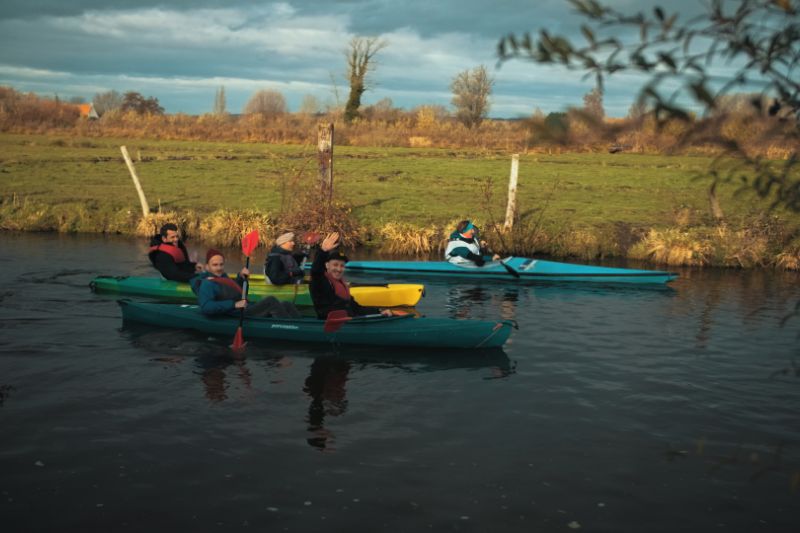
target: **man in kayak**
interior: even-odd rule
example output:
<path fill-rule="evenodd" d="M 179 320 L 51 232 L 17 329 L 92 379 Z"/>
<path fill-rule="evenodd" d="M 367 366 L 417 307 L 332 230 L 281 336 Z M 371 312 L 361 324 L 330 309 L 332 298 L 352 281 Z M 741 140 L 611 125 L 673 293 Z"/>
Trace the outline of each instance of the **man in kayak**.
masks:
<path fill-rule="evenodd" d="M 200 273 L 191 280 L 190 284 L 198 299 L 198 303 L 203 314 L 208 315 L 234 315 L 241 309 L 245 309 L 246 316 L 252 316 L 284 318 L 297 318 L 302 316 L 292 303 L 279 301 L 274 296 L 269 296 L 251 305 L 243 297 L 243 292 L 242 288 L 244 281 L 250 274 L 248 268 L 242 268 L 235 281 L 225 273 L 225 259 L 223 253 L 215 249 L 209 249 L 206 255 L 207 264 L 205 271 Z"/>
<path fill-rule="evenodd" d="M 293 232 L 289 232 L 281 235 L 275 240 L 275 244 L 267 257 L 265 268 L 265 275 L 267 282 L 276 285 L 299 284 L 303 282 L 304 274 L 302 266 L 308 254 L 304 252 L 294 253 L 295 245 L 295 236 Z"/>
<path fill-rule="evenodd" d="M 497 260 L 501 257 L 496 253 L 492 257 L 484 256 L 481 252 L 481 243 L 478 236 L 478 229 L 468 220 L 462 220 L 451 234 L 445 250 L 445 259 L 451 263 L 457 265 L 465 265 L 474 264 L 480 267 L 484 265 L 487 260 Z"/>
<path fill-rule="evenodd" d="M 199 272 L 203 270 L 202 265 L 189 260 L 187 250 L 180 238 L 177 225 L 168 222 L 162 226 L 158 234 L 152 237 L 148 252 L 148 256 L 152 264 L 162 275 L 165 279 L 180 282 L 187 282 Z"/>
<path fill-rule="evenodd" d="M 330 234 L 323 240 L 312 264 L 310 285 L 309 290 L 318 318 L 326 319 L 329 312 L 337 310 L 345 310 L 348 316 L 361 316 L 375 314 L 382 314 L 386 316 L 392 316 L 392 310 L 361 306 L 350 295 L 349 283 L 344 279 L 345 264 L 349 260 L 339 248 L 339 234 L 335 232 Z"/>

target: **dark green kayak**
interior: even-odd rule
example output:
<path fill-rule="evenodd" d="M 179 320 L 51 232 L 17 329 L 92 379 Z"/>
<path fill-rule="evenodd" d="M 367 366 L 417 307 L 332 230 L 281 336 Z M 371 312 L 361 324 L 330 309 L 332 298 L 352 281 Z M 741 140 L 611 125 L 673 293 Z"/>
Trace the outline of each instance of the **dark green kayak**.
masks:
<path fill-rule="evenodd" d="M 268 318 L 247 318 L 244 324 L 244 339 L 256 338 L 308 342 L 415 347 L 456 348 L 489 348 L 502 346 L 507 340 L 515 324 L 510 321 L 497 321 L 461 320 L 446 318 L 429 318 L 407 315 L 397 317 L 357 318 L 343 322 L 336 331 L 325 332 L 325 321 L 314 318 L 286 319 Z M 239 324 L 239 319 L 233 316 L 209 317 L 202 314 L 196 305 L 133 302 L 125 299 L 119 301 L 124 321 L 138 322 L 156 326 L 196 330 L 208 334 L 233 337 Z"/>
<path fill-rule="evenodd" d="M 90 286 L 93 291 L 101 293 L 142 296 L 165 301 L 195 303 L 197 298 L 188 284 L 151 277 L 121 276 L 98 276 L 91 281 Z M 415 306 L 424 294 L 424 284 L 389 284 L 384 285 L 353 286 L 350 291 L 354 299 L 361 305 L 379 307 Z M 262 276 L 252 275 L 247 298 L 252 301 L 257 301 L 267 296 L 273 296 L 279 300 L 291 302 L 299 306 L 312 306 L 308 284 L 279 286 L 267 284 Z"/>

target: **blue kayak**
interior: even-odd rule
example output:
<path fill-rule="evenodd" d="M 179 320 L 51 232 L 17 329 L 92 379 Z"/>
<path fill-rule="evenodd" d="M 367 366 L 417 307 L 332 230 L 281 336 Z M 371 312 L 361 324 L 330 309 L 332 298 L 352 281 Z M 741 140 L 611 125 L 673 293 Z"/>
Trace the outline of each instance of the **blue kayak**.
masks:
<path fill-rule="evenodd" d="M 355 273 L 389 275 L 405 275 L 417 277 L 439 277 L 468 278 L 486 280 L 553 282 L 635 283 L 640 284 L 664 284 L 677 278 L 677 273 L 662 271 L 605 267 L 556 262 L 519 257 L 512 257 L 499 261 L 491 261 L 480 267 L 473 265 L 456 265 L 446 261 L 348 261 L 347 272 Z"/>

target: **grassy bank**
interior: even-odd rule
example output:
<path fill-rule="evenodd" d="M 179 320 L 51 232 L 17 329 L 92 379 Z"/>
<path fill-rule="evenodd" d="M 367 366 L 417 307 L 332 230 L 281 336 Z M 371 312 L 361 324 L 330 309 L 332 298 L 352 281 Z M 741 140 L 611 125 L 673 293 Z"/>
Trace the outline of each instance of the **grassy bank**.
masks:
<path fill-rule="evenodd" d="M 484 224 L 484 232 L 495 249 L 521 254 L 542 253 L 586 259 L 608 256 L 625 256 L 672 264 L 700 264 L 736 266 L 775 265 L 798 268 L 800 214 L 767 210 L 769 203 L 748 192 L 737 194 L 733 186 L 722 187 L 717 194 L 727 220 L 721 227 L 709 217 L 707 193 L 709 182 L 701 177 L 712 161 L 706 157 L 617 154 L 521 155 L 518 200 L 520 219 L 511 234 L 496 232 L 490 221 L 501 221 L 504 214 L 510 154 L 419 148 L 379 148 L 337 147 L 334 162 L 336 197 L 347 207 L 358 227 L 351 240 L 389 247 L 401 253 L 425 252 L 439 247 L 450 228 L 459 218 L 473 218 Z M 0 229 L 35 231 L 149 233 L 165 219 L 178 219 L 188 232 L 198 234 L 210 244 L 232 244 L 250 227 L 260 226 L 268 238 L 285 228 L 302 226 L 316 206 L 304 197 L 316 187 L 317 164 L 315 146 L 80 138 L 0 134 Z M 118 149 L 123 144 L 129 148 L 151 207 L 160 212 L 143 221 L 136 193 Z"/>

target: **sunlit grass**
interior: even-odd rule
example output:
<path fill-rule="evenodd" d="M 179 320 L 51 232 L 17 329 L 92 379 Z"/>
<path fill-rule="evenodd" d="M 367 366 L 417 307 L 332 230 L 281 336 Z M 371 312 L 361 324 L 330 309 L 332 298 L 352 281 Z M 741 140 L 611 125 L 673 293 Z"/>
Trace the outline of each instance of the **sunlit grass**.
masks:
<path fill-rule="evenodd" d="M 588 259 L 622 255 L 670 264 L 719 264 L 748 267 L 761 264 L 777 264 L 783 268 L 796 268 L 796 249 L 784 249 L 798 233 L 800 214 L 774 211 L 772 225 L 782 230 L 768 234 L 750 229 L 769 205 L 748 191 L 737 195 L 733 186 L 720 187 L 717 193 L 728 223 L 720 229 L 708 214 L 707 181 L 701 177 L 712 161 L 710 157 L 621 154 L 521 154 L 517 203 L 519 219 L 512 233 L 501 233 L 487 223 L 504 215 L 511 154 L 429 148 L 365 148 L 336 146 L 334 165 L 336 198 L 358 226 L 346 226 L 354 237 L 349 242 L 370 242 L 394 253 L 421 254 L 439 250 L 457 220 L 468 217 L 484 225 L 484 234 L 493 249 L 521 255 L 537 253 Z M 258 224 L 265 243 L 285 228 L 327 230 L 317 216 L 315 146 L 62 137 L 0 134 L 0 228 L 33 231 L 151 233 L 164 219 L 176 220 L 189 232 L 211 244 L 234 244 L 250 228 Z M 128 147 L 154 214 L 142 221 L 137 195 L 118 148 L 123 144 Z"/>

